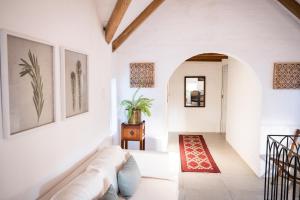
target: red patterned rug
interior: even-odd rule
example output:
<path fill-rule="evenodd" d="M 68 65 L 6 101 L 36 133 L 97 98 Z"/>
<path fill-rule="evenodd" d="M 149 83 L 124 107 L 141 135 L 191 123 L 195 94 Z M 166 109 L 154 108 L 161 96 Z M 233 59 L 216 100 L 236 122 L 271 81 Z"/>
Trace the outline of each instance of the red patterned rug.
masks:
<path fill-rule="evenodd" d="M 208 149 L 204 139 L 202 135 L 179 135 L 180 154 L 181 158 L 181 167 L 183 172 L 203 172 L 216 173 L 220 173 L 220 171 L 212 157 Z"/>

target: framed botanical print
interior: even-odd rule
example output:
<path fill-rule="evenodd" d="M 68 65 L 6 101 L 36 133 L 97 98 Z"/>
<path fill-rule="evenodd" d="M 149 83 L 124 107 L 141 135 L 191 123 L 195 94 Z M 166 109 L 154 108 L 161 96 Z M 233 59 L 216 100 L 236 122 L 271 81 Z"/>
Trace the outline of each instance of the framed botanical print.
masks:
<path fill-rule="evenodd" d="M 2 99 L 3 127 L 4 133 L 7 137 L 18 134 L 24 131 L 51 123 L 55 121 L 55 114 L 54 73 L 54 66 L 55 50 L 54 46 L 46 42 L 30 38 L 7 32 L 2 30 L 1 33 L 1 69 Z"/>
<path fill-rule="evenodd" d="M 75 51 L 64 48 L 61 48 L 61 74 L 62 96 L 62 108 L 63 118 L 67 118 L 84 113 L 88 112 L 89 105 L 88 90 L 88 58 L 87 54 L 82 53 L 78 51 Z"/>

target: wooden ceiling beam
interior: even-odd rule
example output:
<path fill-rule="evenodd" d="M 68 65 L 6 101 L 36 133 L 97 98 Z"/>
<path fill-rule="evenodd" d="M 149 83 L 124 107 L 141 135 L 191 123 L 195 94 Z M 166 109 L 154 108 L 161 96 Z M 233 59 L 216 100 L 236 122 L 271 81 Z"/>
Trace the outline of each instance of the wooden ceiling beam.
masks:
<path fill-rule="evenodd" d="M 121 34 L 113 41 L 112 46 L 113 51 L 114 51 L 119 47 L 120 47 L 123 42 L 142 24 L 164 1 L 165 0 L 153 0 L 139 15 Z"/>
<path fill-rule="evenodd" d="M 300 19 L 300 5 L 297 1 L 293 0 L 277 0 L 284 6 L 299 19 Z"/>
<path fill-rule="evenodd" d="M 186 60 L 187 61 L 205 62 L 221 62 L 223 58 L 224 59 L 228 59 L 228 56 L 227 56 L 223 54 L 209 53 L 205 53 L 207 54 L 200 54 L 192 57 Z"/>
<path fill-rule="evenodd" d="M 110 43 L 121 22 L 131 2 L 131 0 L 118 0 L 111 15 L 107 25 L 105 28 L 105 39 L 107 43 Z"/>

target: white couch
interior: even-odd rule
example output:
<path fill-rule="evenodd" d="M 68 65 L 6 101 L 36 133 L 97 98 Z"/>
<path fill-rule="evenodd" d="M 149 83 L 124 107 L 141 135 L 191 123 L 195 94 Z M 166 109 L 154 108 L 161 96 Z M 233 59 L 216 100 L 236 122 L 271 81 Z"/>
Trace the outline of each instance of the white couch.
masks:
<path fill-rule="evenodd" d="M 116 146 L 112 146 L 98 151 L 81 164 L 70 174 L 39 198 L 41 200 L 81 200 L 96 199 L 105 193 L 111 183 L 116 189 L 117 185 L 117 172 L 128 157 L 128 154 L 132 155 L 136 160 L 140 170 L 142 177 L 136 192 L 130 199 L 133 200 L 152 200 L 157 199 L 170 200 L 174 200 L 178 199 L 178 171 L 179 167 L 178 163 L 177 156 L 169 153 L 164 153 L 144 151 L 125 151 Z M 113 171 L 110 165 L 114 166 Z M 123 199 L 121 196 L 119 199 Z"/>

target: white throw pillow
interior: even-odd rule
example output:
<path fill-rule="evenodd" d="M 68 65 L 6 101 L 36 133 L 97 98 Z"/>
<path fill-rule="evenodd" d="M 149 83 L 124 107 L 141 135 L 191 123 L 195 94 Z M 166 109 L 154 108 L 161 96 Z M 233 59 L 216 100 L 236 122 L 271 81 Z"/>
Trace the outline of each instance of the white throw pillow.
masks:
<path fill-rule="evenodd" d="M 95 170 L 90 170 L 84 172 L 74 179 L 74 180 L 64 187 L 54 195 L 51 199 L 52 200 L 90 200 L 102 195 L 104 192 L 104 180 L 103 176 L 99 171 Z"/>

